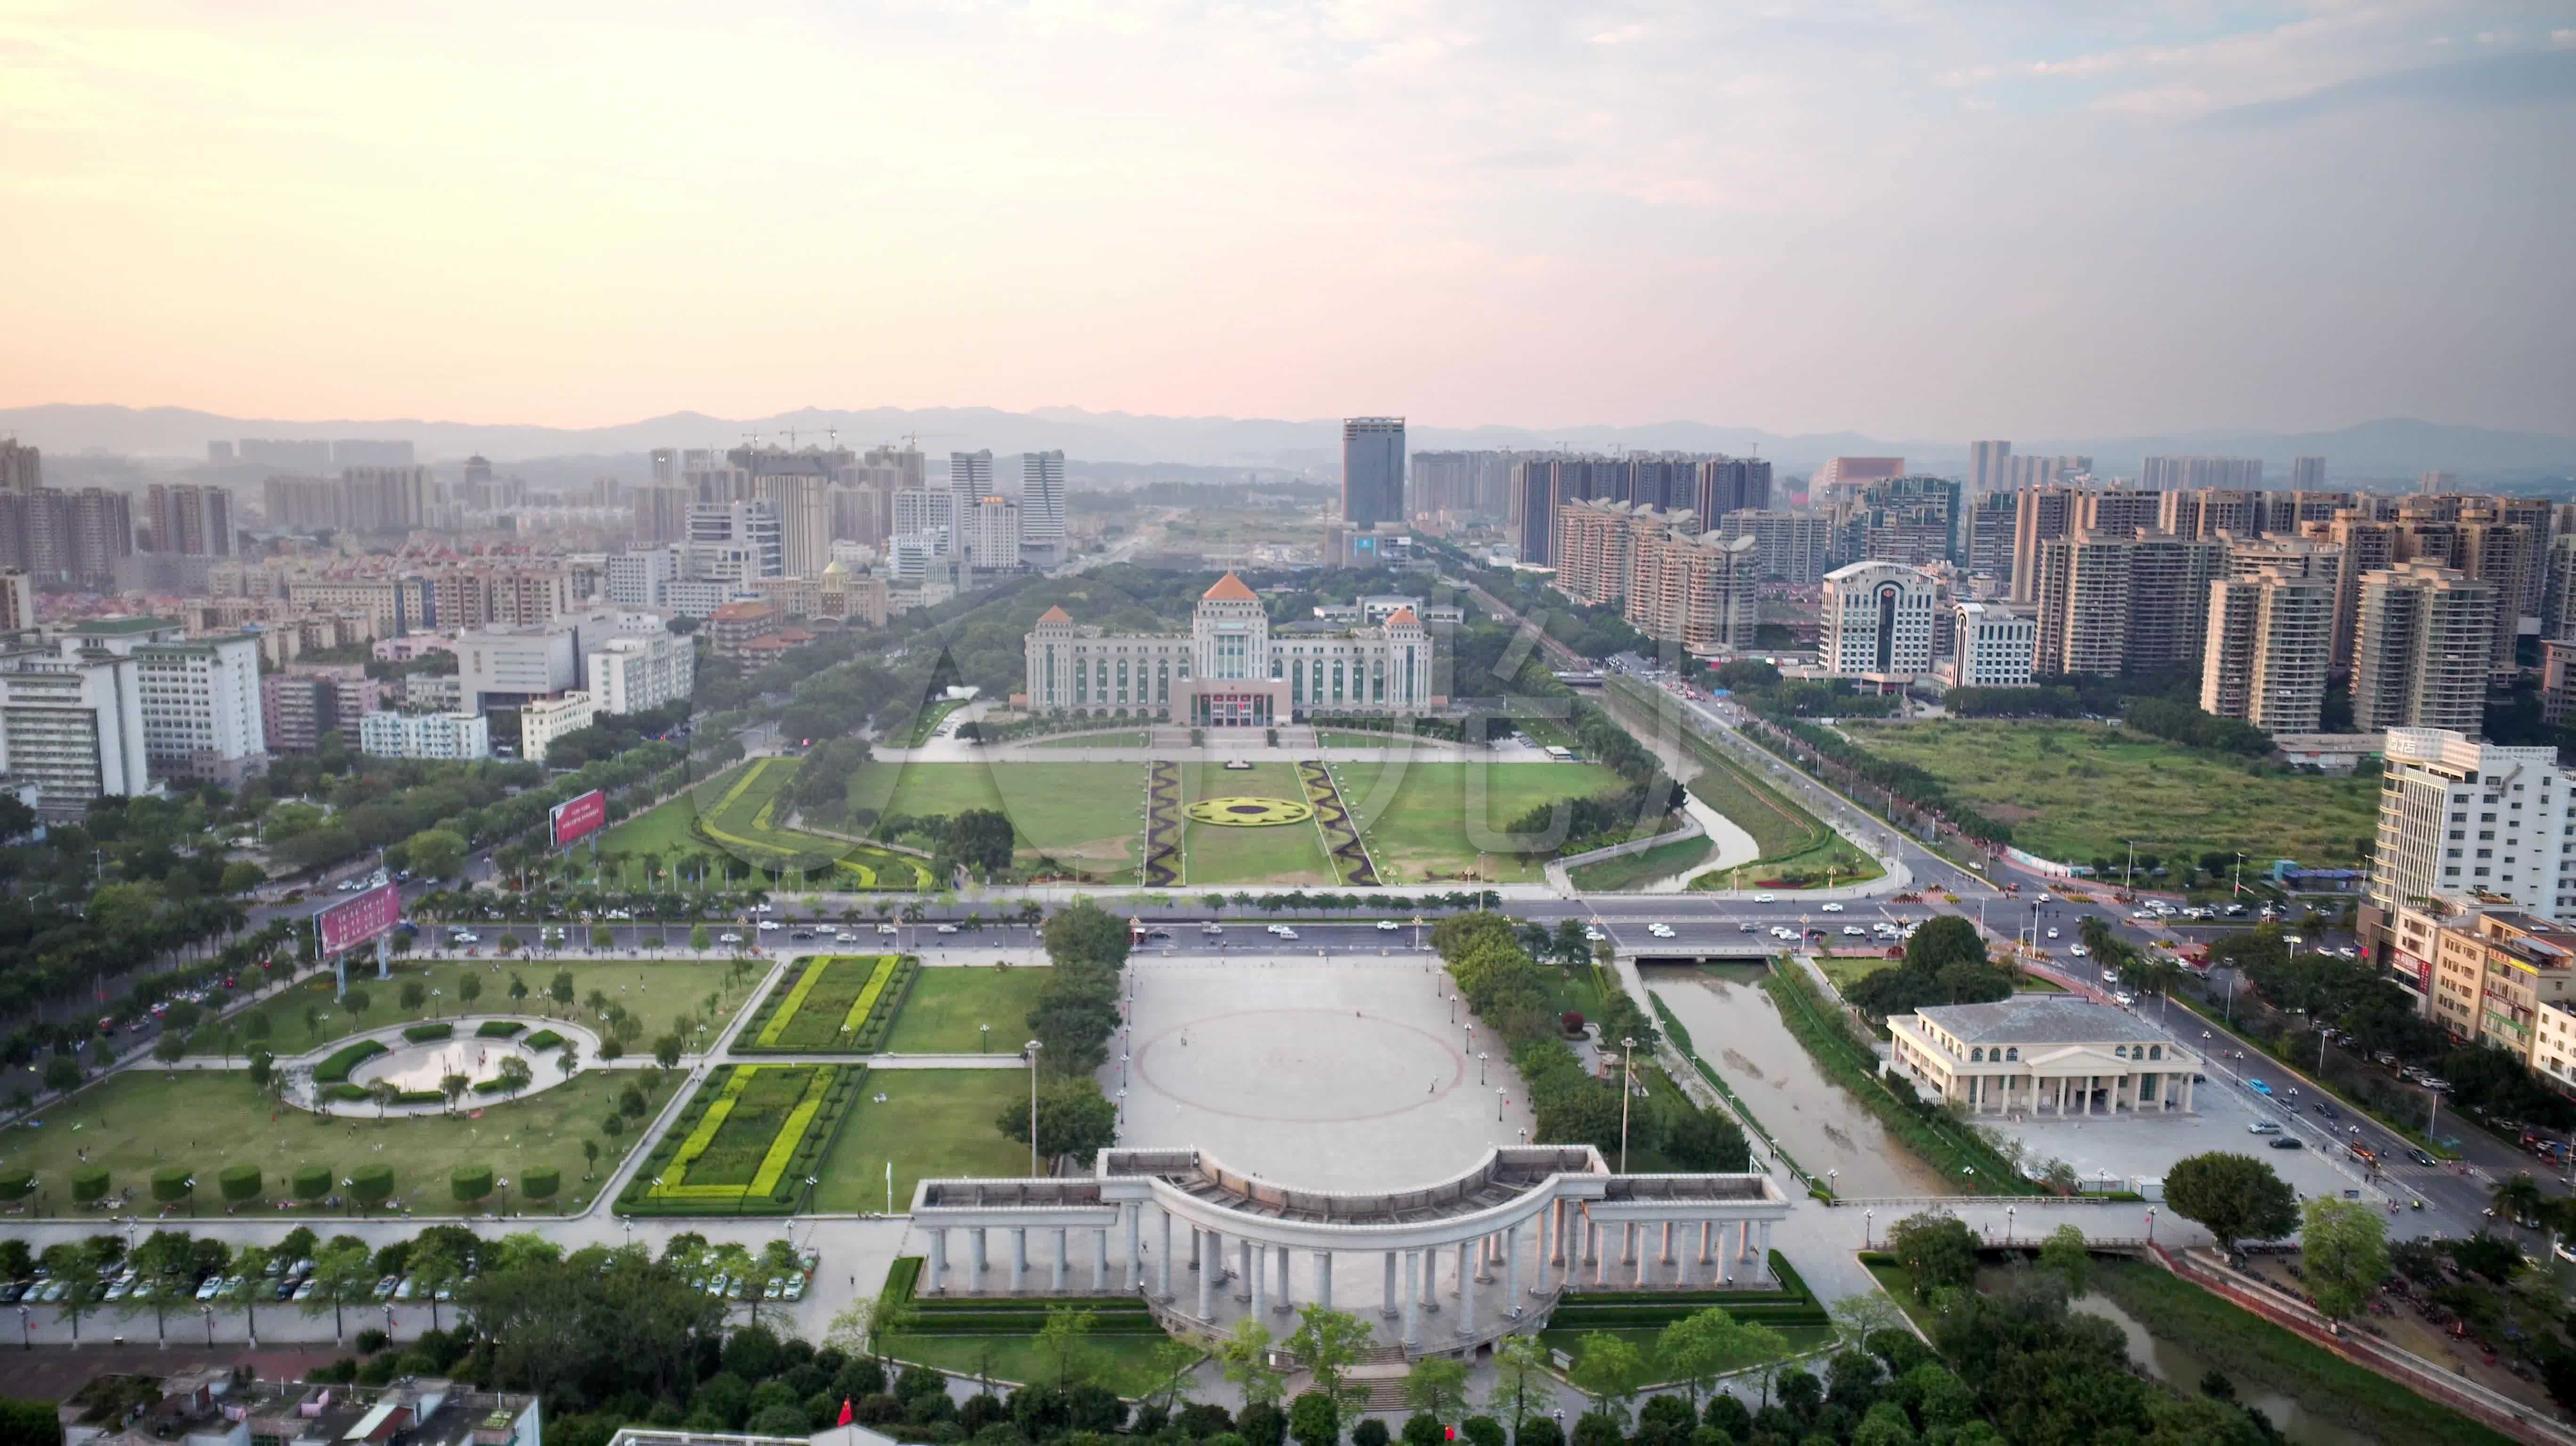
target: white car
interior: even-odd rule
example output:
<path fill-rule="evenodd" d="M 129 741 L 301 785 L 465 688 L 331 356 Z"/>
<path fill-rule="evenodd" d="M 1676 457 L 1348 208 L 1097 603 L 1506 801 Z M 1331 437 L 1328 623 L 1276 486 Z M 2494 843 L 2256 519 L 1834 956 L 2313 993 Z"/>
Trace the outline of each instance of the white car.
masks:
<path fill-rule="evenodd" d="M 1842 935 L 1849 937 L 1866 937 L 1866 931 L 1855 925 L 1844 925 L 1841 931 Z"/>
<path fill-rule="evenodd" d="M 2082 958 L 2087 957 L 2087 950 L 2082 944 L 2072 945 L 2069 952 L 2074 958 Z"/>
<path fill-rule="evenodd" d="M 875 926 L 875 933 L 880 936 L 894 936 L 899 934 L 899 926 L 890 922 L 881 922 Z"/>
<path fill-rule="evenodd" d="M 1278 937 L 1284 940 L 1294 941 L 1300 937 L 1293 928 L 1282 926 L 1278 932 Z"/>
<path fill-rule="evenodd" d="M 761 932 L 775 931 L 784 927 L 777 920 L 761 919 L 756 926 L 757 930 Z"/>
<path fill-rule="evenodd" d="M 1379 932 L 1398 932 L 1402 926 L 1398 922 L 1391 919 L 1380 919 L 1375 926 Z"/>
<path fill-rule="evenodd" d="M 471 931 L 458 930 L 451 933 L 450 937 L 451 943 L 471 944 L 480 943 L 479 935 Z"/>
<path fill-rule="evenodd" d="M 1586 926 L 1584 932 L 1587 942 L 1602 942 L 1605 937 L 1601 931 L 1591 926 Z"/>
<path fill-rule="evenodd" d="M 936 926 L 935 932 L 942 935 L 953 935 L 959 932 L 959 927 L 952 923 L 943 923 Z"/>
<path fill-rule="evenodd" d="M 1844 905 L 1838 902 L 1827 902 L 1821 905 L 1821 911 L 1828 913 L 1839 913 L 1844 911 Z"/>
<path fill-rule="evenodd" d="M 736 932 L 726 931 L 717 936 L 719 942 L 727 944 L 736 944 L 743 941 L 743 936 Z"/>
<path fill-rule="evenodd" d="M 1766 892 L 1756 894 L 1754 901 L 1760 903 L 1769 903 L 1776 902 L 1776 895 Z"/>
<path fill-rule="evenodd" d="M 2054 927 L 2051 927 L 2046 930 L 2046 937 L 2053 940 L 2060 937 L 2060 930 Z"/>
<path fill-rule="evenodd" d="M 2133 995 L 2125 992 L 2120 992 L 2113 995 L 2114 1002 L 2123 1007 L 2132 1006 L 2135 1001 Z"/>
<path fill-rule="evenodd" d="M 1658 938 L 1670 938 L 1675 937 L 1675 932 L 1669 925 L 1659 922 L 1649 923 L 1648 930 L 1651 935 Z"/>
<path fill-rule="evenodd" d="M 845 944 L 859 942 L 860 936 L 851 931 L 845 930 L 835 931 L 832 942 Z"/>

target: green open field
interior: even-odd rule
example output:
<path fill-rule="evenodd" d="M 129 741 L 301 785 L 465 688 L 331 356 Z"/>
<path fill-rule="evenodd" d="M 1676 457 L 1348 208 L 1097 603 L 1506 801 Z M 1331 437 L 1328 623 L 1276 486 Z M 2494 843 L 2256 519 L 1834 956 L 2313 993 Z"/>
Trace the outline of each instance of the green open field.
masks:
<path fill-rule="evenodd" d="M 351 989 L 368 995 L 369 1011 L 358 1017 L 332 999 L 332 977 L 326 972 L 220 1023 L 201 1026 L 188 1042 L 191 1055 L 244 1054 L 252 1045 L 251 1015 L 265 1017 L 270 1031 L 263 1046 L 279 1056 L 301 1054 L 357 1030 L 463 1014 L 586 1015 L 586 1002 L 594 990 L 642 1018 L 647 1045 L 684 1013 L 706 1025 L 711 1040 L 742 1006 L 760 980 L 759 968 L 729 977 L 729 960 L 547 960 L 454 961 L 397 959 L 391 980 L 377 982 L 371 970 L 352 965 Z M 571 974 L 575 1004 L 570 1012 L 546 996 L 558 972 Z M 401 1006 L 401 988 L 412 981 L 427 985 L 430 996 L 416 1009 Z M 482 992 L 470 1005 L 464 1002 L 462 985 L 470 975 Z M 527 985 L 527 997 L 513 1002 L 509 989 L 514 978 Z M 707 995 L 717 996 L 713 1014 L 707 1011 Z"/>
<path fill-rule="evenodd" d="M 1045 967 L 946 967 L 921 970 L 884 1047 L 886 1053 L 974 1053 L 989 1045 L 1004 1052 L 1015 1052 L 1026 1037 L 1027 1018 L 1051 976 Z M 991 1024 L 995 1037 L 987 1038 L 977 1026 Z"/>
<path fill-rule="evenodd" d="M 507 1103 L 482 1105 L 463 1115 L 349 1120 L 277 1105 L 254 1086 L 247 1071 L 126 1071 L 33 1117 L 41 1121 L 0 1133 L 0 1162 L 32 1169 L 44 1184 L 44 1210 L 57 1214 L 86 1213 L 68 1199 L 67 1184 L 85 1149 L 88 1163 L 109 1168 L 112 1192 L 131 1188 L 134 1211 L 148 1213 L 150 1171 L 170 1164 L 190 1168 L 199 1180 L 197 1211 L 220 1218 L 224 1205 L 214 1183 L 219 1170 L 235 1164 L 256 1164 L 263 1174 L 262 1199 L 242 1207 L 244 1213 L 339 1215 L 318 1207 L 277 1211 L 294 1168 L 322 1164 L 341 1179 L 360 1164 L 386 1164 L 395 1172 L 395 1206 L 426 1214 L 454 1213 L 450 1174 L 460 1164 L 488 1165 L 499 1178 L 519 1180 L 530 1167 L 552 1166 L 560 1172 L 561 1192 L 545 1213 L 581 1209 L 596 1190 L 581 1148 L 584 1139 L 599 1141 L 598 1177 L 605 1179 L 643 1132 L 634 1120 L 616 1137 L 601 1131 L 623 1089 L 637 1086 L 649 1096 L 646 1122 L 667 1098 L 661 1071 L 585 1069 L 572 1078 Z M 550 1064 L 540 1067 L 539 1079 L 559 1078 Z"/>
<path fill-rule="evenodd" d="M 1513 822 L 1534 808 L 1561 799 L 1590 796 L 1625 786 L 1616 773 L 1600 764 L 1391 761 L 1333 763 L 1336 782 L 1386 883 L 1412 884 L 1474 877 L 1490 883 L 1543 882 L 1544 856 L 1485 852 Z"/>
<path fill-rule="evenodd" d="M 1025 1070 L 886 1070 L 869 1073 L 853 1112 L 823 1161 L 813 1209 L 826 1213 L 886 1210 L 886 1163 L 894 1164 L 894 1210 L 908 1210 L 916 1181 L 922 1178 L 1024 1177 L 1029 1169 L 1028 1147 L 1001 1134 L 993 1121 L 1010 1102 L 1025 1099 L 1030 1077 Z"/>
<path fill-rule="evenodd" d="M 1017 862 L 1026 867 L 1043 855 L 1088 872 L 1133 874 L 1138 860 L 1146 766 L 1141 763 L 1063 763 L 1039 762 L 910 764 L 870 762 L 853 775 L 847 790 L 847 808 L 911 816 L 954 816 L 970 809 L 996 809 L 1010 818 L 1018 835 Z"/>
<path fill-rule="evenodd" d="M 846 889 L 914 890 L 929 887 L 928 870 L 907 856 L 778 824 L 778 817 L 789 805 L 783 795 L 802 762 L 793 758 L 760 758 L 733 769 L 601 834 L 600 851 L 621 853 L 637 859 L 650 855 L 723 853 L 767 872 L 787 871 L 791 879 L 810 872 L 814 885 Z"/>
<path fill-rule="evenodd" d="M 1267 884 L 1282 887 L 1332 885 L 1338 882 L 1314 822 L 1263 827 L 1237 827 L 1189 821 L 1184 826 L 1181 847 L 1187 885 Z M 1293 763 L 1261 762 L 1250 770 L 1227 771 L 1221 764 L 1190 763 L 1183 766 L 1181 805 L 1212 797 L 1247 796 L 1304 802 L 1306 794 Z"/>
<path fill-rule="evenodd" d="M 1901 724 L 1853 721 L 1843 726 L 1856 741 L 1882 756 L 1925 768 L 1968 804 L 2013 828 L 2015 845 L 2042 857 L 2079 864 L 2106 857 L 2118 864 L 2133 839 L 2139 853 L 2168 857 L 2243 850 L 2255 867 L 2286 857 L 2310 866 L 2350 866 L 2355 842 L 2376 832 L 2377 780 L 2309 776 L 2257 778 L 2211 756 L 2111 725 L 1991 720 L 1930 720 Z"/>

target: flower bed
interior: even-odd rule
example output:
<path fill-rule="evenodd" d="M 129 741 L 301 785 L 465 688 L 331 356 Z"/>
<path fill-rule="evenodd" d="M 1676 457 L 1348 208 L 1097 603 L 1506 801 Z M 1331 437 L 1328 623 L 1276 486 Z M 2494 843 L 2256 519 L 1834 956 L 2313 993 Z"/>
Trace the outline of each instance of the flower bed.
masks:
<path fill-rule="evenodd" d="M 879 1049 L 919 968 L 917 960 L 902 956 L 816 956 L 763 1002 L 734 1047 L 739 1054 L 864 1053 Z"/>
<path fill-rule="evenodd" d="M 639 1215 L 769 1215 L 789 1213 L 853 1105 L 866 1069 L 854 1066 L 742 1065 L 722 1067 L 704 1084 L 652 1150 L 619 1199 L 621 1212 Z"/>

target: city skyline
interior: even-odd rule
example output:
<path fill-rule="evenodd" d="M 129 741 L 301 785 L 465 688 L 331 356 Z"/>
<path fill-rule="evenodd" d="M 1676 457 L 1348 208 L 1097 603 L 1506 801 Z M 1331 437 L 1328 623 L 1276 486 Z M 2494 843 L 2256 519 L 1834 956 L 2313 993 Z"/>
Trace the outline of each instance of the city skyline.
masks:
<path fill-rule="evenodd" d="M 2382 415 L 2561 433 L 2576 378 L 2562 340 L 2574 284 L 2536 239 L 2576 220 L 2554 147 L 2576 95 L 2576 28 L 2544 4 L 2108 8 L 2085 14 L 1876 6 L 1750 18 L 1675 7 L 1289 6 L 1259 13 L 1059 4 L 1027 10 L 826 12 L 460 7 L 430 16 L 21 3 L 0 10 L 12 61 L 9 267 L 28 287 L 0 375 L 0 404 L 115 402 L 287 416 L 478 416 L 578 427 L 682 408 L 755 416 L 825 398 L 1226 416 L 1403 414 L 1431 427 L 1564 417 L 1753 419 L 1793 433 L 1865 424 L 1890 436 L 2047 437 L 2199 427 L 2326 429 Z M 711 226 L 746 204 L 793 221 Z M 760 75 L 756 106 L 726 76 Z"/>

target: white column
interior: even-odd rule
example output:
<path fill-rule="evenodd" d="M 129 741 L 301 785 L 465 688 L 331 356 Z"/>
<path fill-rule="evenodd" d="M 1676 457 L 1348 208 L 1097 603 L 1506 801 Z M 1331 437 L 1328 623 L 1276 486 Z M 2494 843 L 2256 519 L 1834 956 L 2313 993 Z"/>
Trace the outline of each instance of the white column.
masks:
<path fill-rule="evenodd" d="M 1203 1232 L 1193 1224 L 1192 1229 L 1194 1254 L 1199 1255 L 1200 1265 L 1198 1280 L 1198 1317 L 1204 1321 L 1213 1321 L 1214 1286 L 1222 1256 L 1221 1240 L 1211 1232 Z"/>
<path fill-rule="evenodd" d="M 1682 1248 L 1675 1267 L 1674 1283 L 1679 1287 L 1687 1287 L 1691 1282 L 1691 1253 L 1685 1233 Z M 1668 1225 L 1668 1234 L 1675 1229 L 1687 1231 L 1687 1222 L 1676 1225 Z M 1667 1260 L 1674 1258 L 1668 1253 Z"/>
<path fill-rule="evenodd" d="M 1460 1308 L 1455 1330 L 1461 1336 L 1471 1335 L 1475 1331 L 1476 1313 L 1476 1271 L 1464 1258 L 1469 1247 L 1463 1243 L 1460 1248 L 1462 1257 L 1458 1283 L 1459 1287 Z"/>
<path fill-rule="evenodd" d="M 1650 1270 L 1651 1244 L 1647 1234 L 1653 1227 L 1651 1223 L 1640 1223 L 1630 1227 L 1635 1237 L 1634 1261 L 1632 1279 L 1633 1287 L 1642 1289 L 1647 1283 Z"/>
<path fill-rule="evenodd" d="M 1562 1198 L 1552 1202 L 1545 1217 L 1549 1223 L 1545 1230 L 1545 1240 L 1548 1251 L 1547 1263 L 1561 1267 L 1567 1264 L 1565 1232 L 1568 1204 Z"/>
<path fill-rule="evenodd" d="M 1249 1311 L 1255 1319 L 1268 1314 L 1267 1247 L 1257 1247 L 1247 1239 L 1244 1249 L 1244 1264 L 1250 1287 Z"/>
<path fill-rule="evenodd" d="M 947 1241 L 948 1231 L 944 1228 L 931 1231 L 931 1274 L 933 1291 L 944 1290 L 947 1265 Z"/>
<path fill-rule="evenodd" d="M 1055 1248 L 1050 1289 L 1059 1294 L 1064 1291 L 1067 1277 L 1069 1248 L 1067 1228 L 1059 1227 L 1053 1231 Z"/>
<path fill-rule="evenodd" d="M 989 1268 L 987 1227 L 974 1227 L 971 1232 L 972 1246 L 972 1263 L 974 1278 L 970 1283 L 970 1290 L 981 1292 L 983 1285 L 983 1277 Z"/>
<path fill-rule="evenodd" d="M 1637 1222 L 1629 1221 L 1621 1224 L 1620 1229 L 1621 1251 L 1619 1263 L 1624 1266 L 1634 1263 L 1638 1254 L 1639 1243 L 1638 1239 L 1639 1229 Z"/>
<path fill-rule="evenodd" d="M 1701 1236 L 1697 1262 L 1704 1265 L 1709 1263 L 1712 1257 L 1712 1241 L 1718 1227 L 1713 1221 L 1702 1221 L 1701 1226 Z"/>
<path fill-rule="evenodd" d="M 1316 1295 L 1318 1304 L 1326 1311 L 1333 1309 L 1332 1284 L 1332 1252 L 1319 1250 L 1313 1253 L 1316 1282 Z"/>
<path fill-rule="evenodd" d="M 1275 1250 L 1277 1277 L 1277 1289 L 1276 1298 L 1272 1308 L 1274 1313 L 1288 1313 L 1293 1310 L 1291 1276 L 1291 1250 L 1285 1246 L 1277 1246 Z"/>
<path fill-rule="evenodd" d="M 1516 1223 L 1507 1227 L 1504 1233 L 1505 1281 L 1507 1307 L 1510 1315 L 1517 1318 L 1522 1312 L 1518 1248 L 1521 1226 Z"/>
<path fill-rule="evenodd" d="M 1160 1211 L 1161 1230 L 1160 1279 L 1158 1296 L 1166 1302 L 1174 1299 L 1173 1279 L 1174 1261 L 1172 1238 L 1172 1217 L 1168 1211 Z"/>
<path fill-rule="evenodd" d="M 1725 1239 L 1728 1224 L 1719 1221 L 1714 1228 L 1718 1238 L 1717 1267 L 1718 1282 L 1722 1286 L 1730 1286 L 1734 1283 L 1738 1257 L 1737 1251 L 1729 1246 Z"/>
<path fill-rule="evenodd" d="M 1092 1287 L 1095 1294 L 1106 1294 L 1108 1290 L 1110 1245 L 1108 1228 L 1103 1227 L 1094 1230 L 1095 1258 Z"/>
<path fill-rule="evenodd" d="M 1199 1227 L 1192 1225 L 1190 1233 L 1190 1268 L 1194 1271 L 1203 1271 L 1202 1249 L 1204 1233 Z"/>
<path fill-rule="evenodd" d="M 1249 1304 L 1254 1301 L 1254 1293 L 1257 1286 L 1257 1273 L 1254 1267 L 1254 1244 L 1248 1237 L 1238 1242 L 1238 1258 L 1237 1285 L 1234 1296 L 1237 1301 Z"/>
<path fill-rule="evenodd" d="M 1014 1293 L 1024 1292 L 1029 1262 L 1027 1232 L 1027 1227 L 1016 1227 L 1012 1229 L 1013 1247 L 1013 1259 L 1011 1281 L 1011 1288 Z"/>
<path fill-rule="evenodd" d="M 1408 1250 L 1404 1253 L 1405 1287 L 1405 1300 L 1401 1341 L 1409 1346 L 1419 1341 L 1420 1292 L 1417 1288 L 1420 1276 L 1421 1257 L 1427 1252 Z"/>
<path fill-rule="evenodd" d="M 1766 1285 L 1775 1283 L 1767 1259 L 1771 1248 L 1771 1222 L 1764 1221 L 1759 1224 L 1760 1235 L 1759 1252 L 1755 1258 L 1757 1279 Z"/>
<path fill-rule="evenodd" d="M 1386 1251 L 1384 1255 L 1384 1293 L 1381 1314 L 1382 1318 L 1393 1319 L 1399 1315 L 1398 1302 L 1398 1251 Z"/>
<path fill-rule="evenodd" d="M 1139 1234 L 1141 1202 L 1129 1201 L 1121 1205 L 1126 1246 L 1125 1289 L 1132 1294 L 1141 1283 L 1140 1258 L 1140 1238 Z"/>
<path fill-rule="evenodd" d="M 1587 1222 L 1587 1258 L 1594 1265 L 1596 1286 L 1606 1285 L 1610 1259 L 1610 1253 L 1603 1238 L 1603 1227 L 1597 1222 Z"/>

